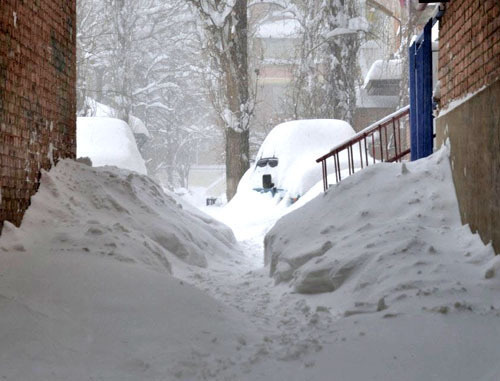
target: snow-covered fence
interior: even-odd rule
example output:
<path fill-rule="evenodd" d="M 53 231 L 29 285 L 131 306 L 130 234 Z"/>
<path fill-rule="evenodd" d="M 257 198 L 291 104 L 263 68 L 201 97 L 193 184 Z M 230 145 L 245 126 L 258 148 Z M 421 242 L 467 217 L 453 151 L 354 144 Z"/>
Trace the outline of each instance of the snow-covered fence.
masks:
<path fill-rule="evenodd" d="M 362 169 L 366 166 L 380 161 L 387 162 L 402 161 L 410 152 L 409 140 L 405 131 L 408 131 L 409 123 L 410 107 L 406 106 L 376 122 L 361 131 L 349 139 L 337 146 L 328 153 L 317 159 L 316 162 L 322 164 L 323 183 L 324 191 L 328 190 L 328 176 L 327 159 L 332 158 L 335 171 L 336 181 L 338 184 L 342 179 L 342 164 L 346 162 L 340 159 L 340 155 L 347 155 L 347 161 L 349 176 L 354 173 L 357 169 Z M 359 151 L 359 162 L 357 157 Z"/>

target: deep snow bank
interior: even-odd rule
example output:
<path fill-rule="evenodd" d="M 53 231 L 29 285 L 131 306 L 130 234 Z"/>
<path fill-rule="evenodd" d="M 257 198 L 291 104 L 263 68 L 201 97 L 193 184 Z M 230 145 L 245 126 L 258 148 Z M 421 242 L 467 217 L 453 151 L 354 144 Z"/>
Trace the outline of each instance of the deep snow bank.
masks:
<path fill-rule="evenodd" d="M 235 254 L 234 238 L 229 228 L 198 211 L 184 207 L 171 195 L 166 195 L 159 185 L 146 176 L 112 167 L 94 168 L 69 160 L 63 160 L 49 172 L 43 172 L 39 191 L 32 199 L 32 203 L 19 230 L 6 223 L 1 242 L 5 250 L 30 251 L 70 250 L 81 250 L 91 255 L 106 256 L 120 261 L 144 264 L 155 269 L 170 270 L 173 262 L 206 267 L 210 258 L 215 259 L 219 256 L 228 257 Z"/>
<path fill-rule="evenodd" d="M 370 167 L 343 181 L 301 208 L 280 219 L 265 238 L 265 259 L 276 282 L 289 282 L 298 293 L 314 293 L 336 291 L 333 295 L 346 308 L 353 308 L 352 314 L 364 310 L 384 310 L 389 305 L 405 300 L 408 296 L 427 297 L 430 304 L 425 306 L 445 312 L 450 308 L 469 308 L 467 300 L 487 308 L 494 303 L 494 294 L 486 292 L 490 288 L 500 290 L 499 260 L 495 258 L 491 246 L 485 246 L 477 235 L 472 234 L 467 226 L 461 225 L 450 169 L 447 148 L 426 159 L 406 164 L 381 164 Z M 446 304 L 440 304 L 439 299 L 446 296 Z"/>

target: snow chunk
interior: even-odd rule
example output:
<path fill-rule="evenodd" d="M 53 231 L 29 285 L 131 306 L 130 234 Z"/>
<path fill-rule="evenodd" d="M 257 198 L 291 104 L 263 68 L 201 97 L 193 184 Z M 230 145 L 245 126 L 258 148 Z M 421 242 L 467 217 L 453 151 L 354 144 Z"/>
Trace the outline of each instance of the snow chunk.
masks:
<path fill-rule="evenodd" d="M 100 166 L 111 165 L 130 170 L 143 174 L 147 173 L 144 161 L 139 151 L 134 137 L 128 125 L 122 120 L 106 117 L 79 117 L 77 120 L 77 157 L 90 157 L 94 166 Z"/>

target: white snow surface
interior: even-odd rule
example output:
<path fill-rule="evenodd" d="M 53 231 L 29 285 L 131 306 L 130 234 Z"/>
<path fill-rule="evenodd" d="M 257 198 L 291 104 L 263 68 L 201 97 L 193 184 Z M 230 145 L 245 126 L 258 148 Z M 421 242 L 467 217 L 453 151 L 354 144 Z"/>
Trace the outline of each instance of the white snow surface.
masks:
<path fill-rule="evenodd" d="M 134 134 L 142 134 L 151 139 L 151 135 L 149 131 L 142 120 L 132 115 L 131 115 L 129 119 L 129 125 L 131 129 Z"/>
<path fill-rule="evenodd" d="M 13 229 L 13 236 L 2 234 L 2 238 L 10 242 L 11 247 L 23 246 L 25 250 L 46 249 L 57 247 L 85 252 L 89 255 L 102 256 L 126 263 L 138 263 L 157 270 L 171 271 L 174 263 L 183 263 L 206 268 L 216 257 L 235 257 L 234 237 L 230 229 L 194 208 L 185 205 L 172 194 L 167 194 L 150 178 L 136 173 L 111 167 L 94 168 L 69 160 L 61 160 L 53 170 L 42 174 L 40 191 L 32 198 L 32 205 L 26 214 L 20 229 Z M 39 225 L 45 228 L 37 231 Z"/>
<path fill-rule="evenodd" d="M 147 173 L 145 163 L 137 147 L 136 141 L 130 127 L 123 121 L 118 119 L 106 117 L 77 117 L 77 157 L 90 157 L 94 166 L 104 166 L 108 165 L 130 170 L 143 174 Z"/>
<path fill-rule="evenodd" d="M 311 293 L 336 291 L 340 294 L 348 293 L 375 303 L 386 297 L 387 303 L 397 303 L 399 296 L 404 293 L 408 298 L 417 292 L 417 296 L 448 296 L 460 291 L 457 276 L 467 288 L 472 287 L 483 278 L 480 264 L 485 265 L 494 255 L 491 246 L 484 246 L 478 235 L 471 235 L 468 227 L 461 224 L 452 183 L 447 149 L 443 149 L 430 158 L 413 163 L 397 164 L 380 164 L 370 167 L 334 186 L 326 194 L 318 196 L 299 210 L 289 214 L 279 221 L 267 235 L 265 241 L 265 259 L 276 282 L 289 282 L 296 292 Z M 454 308 L 446 303 L 442 307 Z M 433 298 L 426 298 L 439 305 Z"/>
<path fill-rule="evenodd" d="M 245 273 L 236 288 L 231 283 L 217 287 L 245 302 L 240 307 L 255 320 L 264 322 L 266 328 L 277 327 L 266 350 L 271 358 L 275 352 L 280 360 L 289 362 L 284 369 L 279 362 L 271 367 L 272 372 L 252 373 L 239 379 L 344 380 L 497 380 L 500 376 L 500 365 L 498 361 L 500 334 L 500 258 L 461 222 L 450 169 L 448 148 L 444 148 L 430 157 L 413 163 L 380 163 L 347 178 L 323 195 L 314 188 L 290 208 L 282 208 L 269 196 L 250 193 L 223 208 L 205 208 L 234 228 L 237 237 L 246 245 L 255 244 L 258 237 L 272 227 L 265 240 L 266 268 Z M 275 340 L 289 346 L 286 352 Z M 263 274 L 274 276 L 272 282 L 267 281 Z M 296 361 L 303 363 L 303 367 L 296 368 Z M 249 284 L 250 293 L 242 291 Z M 226 301 L 234 300 L 232 296 L 225 296 Z"/>
<path fill-rule="evenodd" d="M 87 96 L 86 102 L 91 108 L 91 115 L 86 116 L 117 118 L 118 113 L 115 109 L 111 107 L 96 101 L 96 100 Z M 142 134 L 151 139 L 151 134 L 142 120 L 131 114 L 129 116 L 129 126 L 134 134 Z"/>
<path fill-rule="evenodd" d="M 500 370 L 498 359 L 500 336 L 500 259 L 465 227 L 460 226 L 446 150 L 428 159 L 409 164 L 378 164 L 362 171 L 306 203 L 312 196 L 307 194 L 291 207 L 266 208 L 263 201 L 258 214 L 250 198 L 241 214 L 225 212 L 235 206 L 203 208 L 213 214 L 224 214 L 236 233 L 247 237 L 236 245 L 228 228 L 163 191 L 151 179 L 135 173 L 110 167 L 92 168 L 65 159 L 43 176 L 41 186 L 19 230 L 7 222 L 0 238 L 0 380 L 104 380 L 108 381 L 139 380 L 328 381 L 333 380 L 499 380 Z M 268 259 L 281 250 L 277 263 L 332 245 L 330 251 L 298 265 L 291 279 L 278 284 L 269 276 L 270 266 L 263 267 L 262 236 L 280 216 L 277 210 L 293 211 L 278 221 L 266 239 Z M 311 273 L 314 266 L 326 268 L 333 262 L 335 289 L 328 292 L 317 285 L 332 284 L 324 275 Z M 246 212 L 254 211 L 255 219 L 247 218 Z M 191 250 L 187 257 L 182 250 Z M 267 205 L 277 202 L 270 198 Z"/>

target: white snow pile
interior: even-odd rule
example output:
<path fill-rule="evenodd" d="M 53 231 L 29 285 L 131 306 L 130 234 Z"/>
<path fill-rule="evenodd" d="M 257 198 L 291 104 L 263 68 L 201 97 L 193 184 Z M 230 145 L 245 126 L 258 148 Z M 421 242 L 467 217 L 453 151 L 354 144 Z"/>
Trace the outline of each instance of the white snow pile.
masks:
<path fill-rule="evenodd" d="M 444 148 L 427 159 L 405 164 L 379 164 L 368 168 L 334 186 L 325 194 L 319 196 L 298 210 L 287 215 L 277 222 L 265 239 L 265 260 L 276 283 L 287 282 L 299 293 L 314 293 L 331 292 L 331 302 L 348 314 L 388 310 L 387 314 L 397 314 L 400 309 L 420 308 L 443 313 L 453 310 L 478 310 L 485 312 L 499 302 L 500 280 L 500 258 L 495 258 L 491 245 L 484 245 L 478 235 L 471 233 L 468 227 L 461 224 L 449 164 L 448 149 Z"/>
<path fill-rule="evenodd" d="M 161 187 L 148 177 L 131 172 L 110 167 L 94 168 L 69 160 L 62 160 L 49 172 L 43 172 L 40 189 L 32 199 L 32 204 L 25 216 L 20 229 L 15 229 L 7 222 L 2 235 L 2 246 L 5 250 L 24 251 L 51 251 L 54 247 L 61 251 L 76 251 L 115 259 L 122 262 L 143 264 L 155 269 L 170 271 L 174 262 L 204 267 L 208 265 L 210 258 L 232 256 L 234 251 L 234 238 L 230 229 L 198 211 L 184 207 L 170 195 L 165 194 Z"/>
<path fill-rule="evenodd" d="M 110 165 L 125 169 L 131 170 L 143 174 L 147 173 L 146 167 L 143 159 L 137 147 L 137 143 L 129 126 L 123 121 L 118 119 L 106 117 L 77 117 L 77 157 L 90 157 L 94 166 L 101 166 Z"/>
<path fill-rule="evenodd" d="M 256 334 L 247 330 L 248 323 L 245 316 L 223 305 L 199 290 L 171 276 L 170 269 L 194 270 L 219 256 L 239 255 L 233 244 L 234 239 L 229 229 L 205 215 L 187 210 L 146 176 L 114 168 L 94 168 L 69 160 L 62 160 L 49 172 L 42 173 L 40 189 L 34 197 L 20 229 L 6 222 L 0 240 L 0 379 L 29 381 L 48 380 L 190 380 L 205 379 L 210 375 L 217 380 L 217 374 L 227 367 L 228 356 L 237 361 L 242 343 L 251 343 Z"/>

